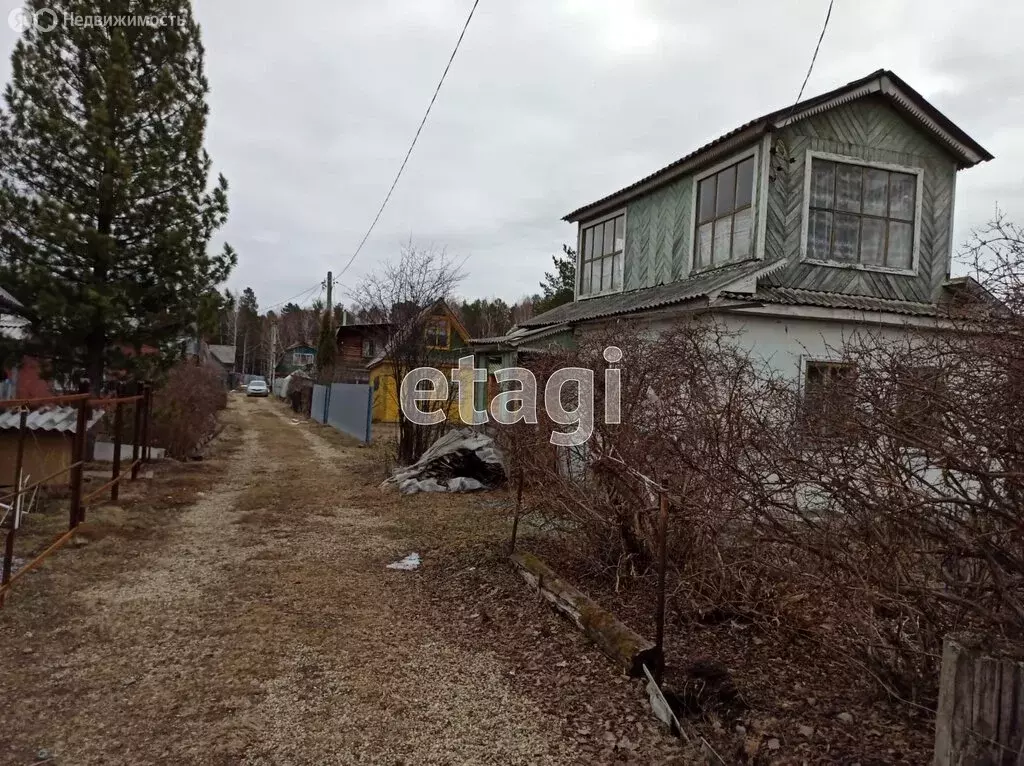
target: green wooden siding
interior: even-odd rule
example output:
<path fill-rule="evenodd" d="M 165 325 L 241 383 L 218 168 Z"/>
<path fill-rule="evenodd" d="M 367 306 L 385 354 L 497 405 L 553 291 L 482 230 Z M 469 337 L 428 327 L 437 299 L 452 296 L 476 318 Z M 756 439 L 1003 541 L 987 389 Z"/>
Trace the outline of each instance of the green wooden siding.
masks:
<path fill-rule="evenodd" d="M 762 183 L 757 179 L 753 231 L 755 253 L 760 245 L 757 238 L 762 210 L 767 213 L 763 251 L 766 261 L 784 258 L 792 263 L 764 281 L 769 284 L 904 300 L 931 301 L 947 277 L 956 168 L 953 158 L 881 98 L 866 97 L 796 123 L 771 137 L 772 146 L 781 137 L 794 162 L 769 183 L 767 205 L 761 205 Z M 923 169 L 918 276 L 910 276 L 865 269 L 824 266 L 801 262 L 806 153 L 809 149 L 863 160 Z M 695 176 L 688 175 L 627 204 L 624 273 L 625 291 L 646 288 L 688 277 L 693 237 L 693 200 Z"/>
<path fill-rule="evenodd" d="M 765 280 L 769 284 L 904 300 L 930 302 L 946 277 L 952 224 L 953 195 L 956 169 L 954 160 L 920 131 L 903 119 L 898 112 L 881 99 L 865 98 L 799 122 L 779 133 L 793 161 L 788 170 L 770 184 L 765 251 L 767 259 L 787 258 L 792 264 Z M 803 219 L 806 150 L 827 152 L 864 160 L 924 169 L 918 276 L 908 276 L 863 269 L 822 266 L 801 262 L 801 240 L 805 223 Z"/>
<path fill-rule="evenodd" d="M 654 286 L 680 279 L 686 275 L 685 263 L 689 255 L 687 238 L 691 230 L 692 195 L 693 181 L 688 177 L 666 186 L 630 203 L 627 208 L 624 274 L 624 289 L 629 290 Z"/>

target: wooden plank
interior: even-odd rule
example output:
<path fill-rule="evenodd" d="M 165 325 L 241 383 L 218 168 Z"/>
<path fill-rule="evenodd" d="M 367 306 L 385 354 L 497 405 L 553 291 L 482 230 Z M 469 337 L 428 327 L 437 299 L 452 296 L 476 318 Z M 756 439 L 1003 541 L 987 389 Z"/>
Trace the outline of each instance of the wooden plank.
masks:
<path fill-rule="evenodd" d="M 1024 762 L 1024 663 L 1014 658 L 993 657 L 948 636 L 944 643 L 935 734 L 934 766 L 1021 766 Z"/>
<path fill-rule="evenodd" d="M 515 553 L 510 556 L 510 560 L 527 583 L 534 588 L 562 614 L 572 622 L 623 670 L 633 677 L 643 677 L 643 665 L 654 666 L 657 652 L 654 643 L 639 635 L 568 582 L 563 580 L 540 559 L 529 553 Z"/>

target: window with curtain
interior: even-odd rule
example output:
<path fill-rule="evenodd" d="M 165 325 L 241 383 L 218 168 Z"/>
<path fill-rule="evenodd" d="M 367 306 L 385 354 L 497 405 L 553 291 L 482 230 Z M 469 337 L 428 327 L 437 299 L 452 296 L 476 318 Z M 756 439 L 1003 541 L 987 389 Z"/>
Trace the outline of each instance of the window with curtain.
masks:
<path fill-rule="evenodd" d="M 913 268 L 915 217 L 917 206 L 917 175 L 875 167 L 812 157 L 811 162 L 811 177 L 807 229 L 807 256 L 809 260 L 855 264 L 874 267 L 908 270 Z"/>
<path fill-rule="evenodd" d="M 694 267 L 698 269 L 744 260 L 752 256 L 753 193 L 754 189 L 754 157 L 751 156 L 699 181 L 697 191 L 697 222 Z"/>
<path fill-rule="evenodd" d="M 625 235 L 624 224 L 626 215 L 620 214 L 592 225 L 584 226 L 582 230 L 579 284 L 579 295 L 591 295 L 622 290 L 623 285 L 623 259 Z"/>

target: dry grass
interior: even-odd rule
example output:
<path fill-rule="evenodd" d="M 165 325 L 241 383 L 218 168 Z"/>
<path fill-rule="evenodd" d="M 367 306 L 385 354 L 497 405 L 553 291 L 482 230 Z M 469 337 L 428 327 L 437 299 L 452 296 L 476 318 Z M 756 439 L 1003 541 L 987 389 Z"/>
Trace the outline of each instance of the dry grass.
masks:
<path fill-rule="evenodd" d="M 326 431 L 294 425 L 270 403 L 236 399 L 227 414 L 228 428 L 209 462 L 162 466 L 155 478 L 127 495 L 122 508 L 93 513 L 100 535 L 82 548 L 63 551 L 18 591 L 2 615 L 0 642 L 12 649 L 0 671 L 0 688 L 19 703 L 0 710 L 0 760 L 29 763 L 41 749 L 64 763 L 512 763 L 683 762 L 680 749 L 643 714 L 640 694 L 545 608 L 529 599 L 507 569 L 487 550 L 506 533 L 502 510 L 490 504 L 504 495 L 405 498 L 381 493 L 371 450 L 338 444 Z M 424 565 L 417 573 L 394 572 L 383 566 L 412 550 L 424 552 Z"/>

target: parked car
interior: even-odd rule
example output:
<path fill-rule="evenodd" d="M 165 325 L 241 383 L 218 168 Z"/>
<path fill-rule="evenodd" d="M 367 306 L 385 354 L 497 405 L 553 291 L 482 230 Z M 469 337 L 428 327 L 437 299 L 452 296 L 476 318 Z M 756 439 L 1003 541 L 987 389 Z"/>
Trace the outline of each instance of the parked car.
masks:
<path fill-rule="evenodd" d="M 265 380 L 259 379 L 249 381 L 249 383 L 246 389 L 248 397 L 257 396 L 265 397 L 269 396 L 269 389 Z"/>

